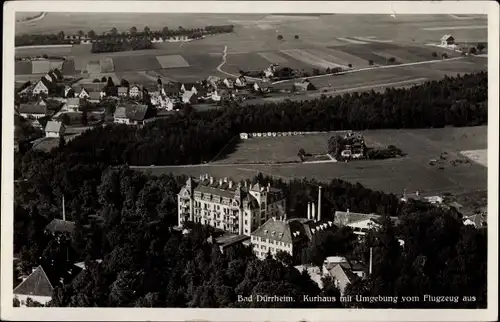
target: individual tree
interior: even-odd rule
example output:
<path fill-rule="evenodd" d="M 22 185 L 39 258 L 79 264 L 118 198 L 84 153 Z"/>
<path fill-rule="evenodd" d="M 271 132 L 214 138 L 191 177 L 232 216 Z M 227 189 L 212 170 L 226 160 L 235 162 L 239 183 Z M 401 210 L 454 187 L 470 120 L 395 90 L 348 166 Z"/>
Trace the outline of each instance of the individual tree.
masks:
<path fill-rule="evenodd" d="M 479 53 L 483 53 L 482 52 L 486 47 L 484 43 L 478 43 L 478 45 L 476 47 Z"/>
<path fill-rule="evenodd" d="M 279 40 L 283 40 L 283 36 L 282 35 L 278 35 L 277 38 Z"/>
<path fill-rule="evenodd" d="M 432 52 L 432 55 L 431 53 L 432 57 L 437 57 L 437 52 L 433 51 L 435 52 Z"/>
<path fill-rule="evenodd" d="M 277 252 L 275 256 L 275 259 L 280 262 L 284 265 L 288 267 L 294 266 L 293 265 L 293 257 L 287 252 L 281 251 L 281 250 Z"/>
<path fill-rule="evenodd" d="M 125 87 L 129 87 L 129 82 L 125 79 L 121 79 L 120 84 L 120 86 Z"/>
<path fill-rule="evenodd" d="M 350 62 L 348 65 L 349 68 L 352 68 L 353 66 Z"/>
<path fill-rule="evenodd" d="M 114 36 L 118 35 L 118 31 L 117 28 L 113 27 L 110 31 L 110 33 L 113 37 Z"/>
<path fill-rule="evenodd" d="M 447 59 L 448 58 L 448 54 L 446 53 L 442 53 L 442 59 Z"/>
<path fill-rule="evenodd" d="M 88 33 L 89 38 L 94 39 L 95 39 L 97 35 L 96 34 L 94 30 L 90 30 Z"/>
<path fill-rule="evenodd" d="M 95 83 L 99 83 L 102 81 L 97 78 L 94 78 L 92 82 Z"/>
<path fill-rule="evenodd" d="M 389 63 L 392 64 L 396 62 L 396 59 L 393 57 L 389 57 L 388 60 Z"/>
<path fill-rule="evenodd" d="M 477 54 L 477 50 L 476 47 L 470 47 L 469 52 L 470 54 L 475 55 Z"/>
<path fill-rule="evenodd" d="M 63 40 L 65 37 L 65 33 L 62 31 L 60 31 L 57 35 L 57 37 L 61 40 Z"/>
<path fill-rule="evenodd" d="M 144 29 L 144 33 L 147 35 L 149 35 L 151 31 L 149 27 L 145 26 Z"/>
<path fill-rule="evenodd" d="M 299 39 L 299 37 L 300 36 L 296 35 L 295 34 L 294 39 Z"/>
<path fill-rule="evenodd" d="M 137 31 L 137 28 L 134 26 L 130 28 L 130 34 L 132 35 L 136 35 Z"/>
<path fill-rule="evenodd" d="M 79 30 L 78 33 L 77 33 L 80 38 L 83 38 L 84 34 L 85 35 L 83 31 L 81 30 Z"/>
<path fill-rule="evenodd" d="M 107 81 L 107 79 L 104 75 L 101 79 L 102 84 L 103 83 L 106 83 Z"/>
<path fill-rule="evenodd" d="M 373 66 L 374 65 L 374 61 L 373 60 L 369 60 L 369 62 L 368 60 L 369 66 Z"/>
<path fill-rule="evenodd" d="M 162 29 L 163 35 L 167 36 L 165 35 L 167 35 L 171 32 L 170 31 L 168 27 L 165 27 Z"/>

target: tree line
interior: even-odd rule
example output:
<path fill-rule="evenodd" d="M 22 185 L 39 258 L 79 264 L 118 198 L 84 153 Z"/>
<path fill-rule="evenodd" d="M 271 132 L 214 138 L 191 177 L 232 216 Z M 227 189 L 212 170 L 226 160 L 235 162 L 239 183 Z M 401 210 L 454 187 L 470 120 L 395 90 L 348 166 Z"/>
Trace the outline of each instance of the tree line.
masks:
<path fill-rule="evenodd" d="M 168 38 L 178 36 L 186 36 L 189 38 L 199 38 L 206 35 L 226 33 L 230 33 L 234 31 L 234 25 L 217 25 L 213 26 L 207 26 L 203 28 L 185 28 L 181 26 L 175 29 L 165 27 L 160 31 L 152 31 L 146 26 L 143 31 L 139 31 L 136 27 L 131 27 L 128 33 L 124 31 L 120 33 L 116 28 L 112 28 L 109 32 L 105 32 L 101 34 L 97 34 L 93 29 L 86 33 L 81 30 L 76 34 L 67 36 L 62 30 L 58 33 L 44 34 L 24 34 L 15 36 L 15 46 L 47 45 L 80 43 L 81 38 L 94 41 L 110 41 L 114 39 L 123 39 L 144 38 L 150 40 L 153 38 Z"/>
<path fill-rule="evenodd" d="M 482 73 L 445 78 L 439 81 L 430 81 L 415 87 L 400 89 L 387 89 L 382 93 L 371 92 L 346 94 L 296 102 L 287 100 L 282 102 L 240 106 L 235 103 L 217 110 L 174 114 L 171 118 L 158 120 L 141 128 L 119 125 L 96 128 L 72 140 L 66 148 L 69 152 L 80 153 L 113 164 L 149 165 L 173 164 L 196 164 L 211 160 L 232 138 L 242 132 L 332 131 L 337 130 L 393 129 L 408 128 L 438 128 L 446 126 L 471 126 L 487 124 L 487 73 Z"/>
<path fill-rule="evenodd" d="M 107 40 L 99 40 L 92 43 L 91 53 L 113 52 L 152 49 L 153 45 L 151 41 L 147 39 L 122 39 L 118 40 L 114 39 Z"/>

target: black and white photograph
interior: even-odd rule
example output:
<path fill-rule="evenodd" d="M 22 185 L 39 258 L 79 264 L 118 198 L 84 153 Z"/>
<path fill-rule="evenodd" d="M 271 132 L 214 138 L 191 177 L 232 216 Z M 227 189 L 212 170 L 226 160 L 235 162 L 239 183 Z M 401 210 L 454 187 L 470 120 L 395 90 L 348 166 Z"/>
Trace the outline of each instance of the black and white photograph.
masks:
<path fill-rule="evenodd" d="M 498 4 L 486 1 L 462 2 L 363 2 L 349 3 L 260 2 L 46 1 L 16 1 L 5 6 L 4 41 L 2 168 L 2 313 L 2 319 L 47 318 L 54 311 L 61 320 L 104 319 L 99 315 L 87 317 L 88 309 L 62 315 L 60 308 L 108 308 L 106 319 L 147 319 L 147 309 L 166 309 L 157 319 L 172 318 L 169 308 L 211 321 L 331 321 L 364 311 L 364 320 L 377 320 L 377 315 L 364 309 L 390 309 L 401 320 L 447 319 L 439 310 L 452 309 L 455 320 L 497 318 L 498 204 Z M 409 311 L 430 308 L 434 313 L 411 316 Z M 129 313 L 114 313 L 112 309 L 135 308 Z"/>

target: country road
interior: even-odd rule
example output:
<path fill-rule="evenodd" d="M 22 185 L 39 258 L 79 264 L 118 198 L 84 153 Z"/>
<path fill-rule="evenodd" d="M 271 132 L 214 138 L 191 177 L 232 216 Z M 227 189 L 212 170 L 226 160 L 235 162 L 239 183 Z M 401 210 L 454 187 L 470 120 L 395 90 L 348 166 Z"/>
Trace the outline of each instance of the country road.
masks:
<path fill-rule="evenodd" d="M 274 85 L 291 81 L 299 79 L 313 79 L 331 76 L 336 75 L 340 75 L 360 72 L 373 70 L 386 69 L 411 66 L 429 64 L 452 61 L 457 60 L 469 58 L 466 56 L 464 57 L 457 57 L 451 58 L 425 61 L 406 63 L 394 65 L 378 66 L 374 67 L 370 67 L 358 69 L 349 70 L 336 73 L 325 74 L 321 75 L 291 79 L 277 81 L 272 83 Z M 481 55 L 477 55 L 477 57 L 487 57 L 487 55 L 483 54 Z"/>

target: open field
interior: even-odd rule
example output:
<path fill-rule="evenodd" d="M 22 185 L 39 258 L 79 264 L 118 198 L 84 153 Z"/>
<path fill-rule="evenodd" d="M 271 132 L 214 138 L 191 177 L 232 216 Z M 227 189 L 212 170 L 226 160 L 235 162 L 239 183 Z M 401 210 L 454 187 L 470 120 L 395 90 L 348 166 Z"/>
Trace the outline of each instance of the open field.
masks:
<path fill-rule="evenodd" d="M 487 149 L 483 149 L 479 150 L 475 150 L 461 151 L 461 154 L 465 156 L 471 160 L 477 163 L 486 167 L 487 167 Z"/>
<path fill-rule="evenodd" d="M 372 142 L 385 146 L 392 144 L 400 148 L 409 155 L 403 158 L 384 160 L 375 160 L 355 161 L 346 163 L 280 164 L 259 165 L 253 164 L 238 164 L 218 163 L 195 166 L 161 166 L 141 168 L 145 171 L 150 171 L 154 174 L 169 173 L 198 175 L 208 173 L 217 177 L 231 177 L 235 179 L 248 178 L 260 172 L 267 175 L 272 175 L 286 180 L 294 178 L 313 178 L 319 181 L 326 182 L 338 178 L 352 182 L 359 182 L 369 188 L 399 194 L 405 189 L 409 191 L 419 191 L 424 195 L 428 195 L 447 192 L 454 193 L 462 193 L 486 189 L 487 183 L 487 168 L 473 162 L 454 166 L 449 164 L 442 169 L 428 165 L 429 159 L 437 158 L 444 152 L 448 152 L 448 162 L 455 158 L 460 158 L 460 151 L 469 150 L 486 149 L 487 129 L 486 125 L 478 127 L 411 130 L 372 130 L 364 132 L 365 137 Z M 305 152 L 323 149 L 323 140 L 316 137 L 311 139 L 309 146 L 304 146 Z M 275 153 L 296 154 L 294 142 L 290 142 L 291 148 L 279 148 Z M 264 153 L 270 153 L 264 145 L 262 153 L 255 153 L 254 147 L 253 159 L 266 158 Z M 248 152 L 242 152 L 241 157 L 250 160 L 253 156 Z M 254 144 L 250 140 L 244 142 L 242 146 Z M 228 156 L 233 159 L 240 158 L 236 156 Z M 273 140 L 284 139 L 280 138 L 270 138 Z"/>
<path fill-rule="evenodd" d="M 458 42 L 477 42 L 487 39 L 487 30 L 480 27 L 486 24 L 486 16 L 468 16 L 462 17 L 450 15 L 398 15 L 396 19 L 386 15 L 319 15 L 299 17 L 286 15 L 216 14 L 154 14 L 136 13 L 132 14 L 64 13 L 55 13 L 49 12 L 43 19 L 30 23 L 18 23 L 16 27 L 16 35 L 26 32 L 35 33 L 58 32 L 62 30 L 67 34 L 93 29 L 97 33 L 108 31 L 115 26 L 120 31 L 128 30 L 131 26 L 131 20 L 138 29 L 147 27 L 158 30 L 164 27 L 201 27 L 212 24 L 226 24 L 231 23 L 235 25 L 235 33 L 210 36 L 204 39 L 187 43 L 165 43 L 155 44 L 155 49 L 150 50 L 95 54 L 90 53 L 90 45 L 76 45 L 72 47 L 32 48 L 16 48 L 16 55 L 23 56 L 47 54 L 66 56 L 70 59 L 75 59 L 75 74 L 86 67 L 88 61 L 127 56 L 137 56 L 127 69 L 119 70 L 120 63 L 115 62 L 116 71 L 128 71 L 154 69 L 161 69 L 159 61 L 153 62 L 140 56 L 153 56 L 180 55 L 189 63 L 190 67 L 185 67 L 183 72 L 191 75 L 201 69 L 199 64 L 193 64 L 186 55 L 207 56 L 209 60 L 214 57 L 209 53 L 222 53 L 224 46 L 228 46 L 228 60 L 224 70 L 230 73 L 237 73 L 241 69 L 256 69 L 267 67 L 272 61 L 298 69 L 318 67 L 324 68 L 351 64 L 356 68 L 368 66 L 368 60 L 373 60 L 375 64 L 386 64 L 386 56 L 398 57 L 401 62 L 412 62 L 430 59 L 432 51 L 441 51 L 424 44 L 438 42 L 445 28 L 452 28 L 453 35 Z M 283 36 L 285 40 L 280 41 L 276 39 L 277 32 Z"/>

